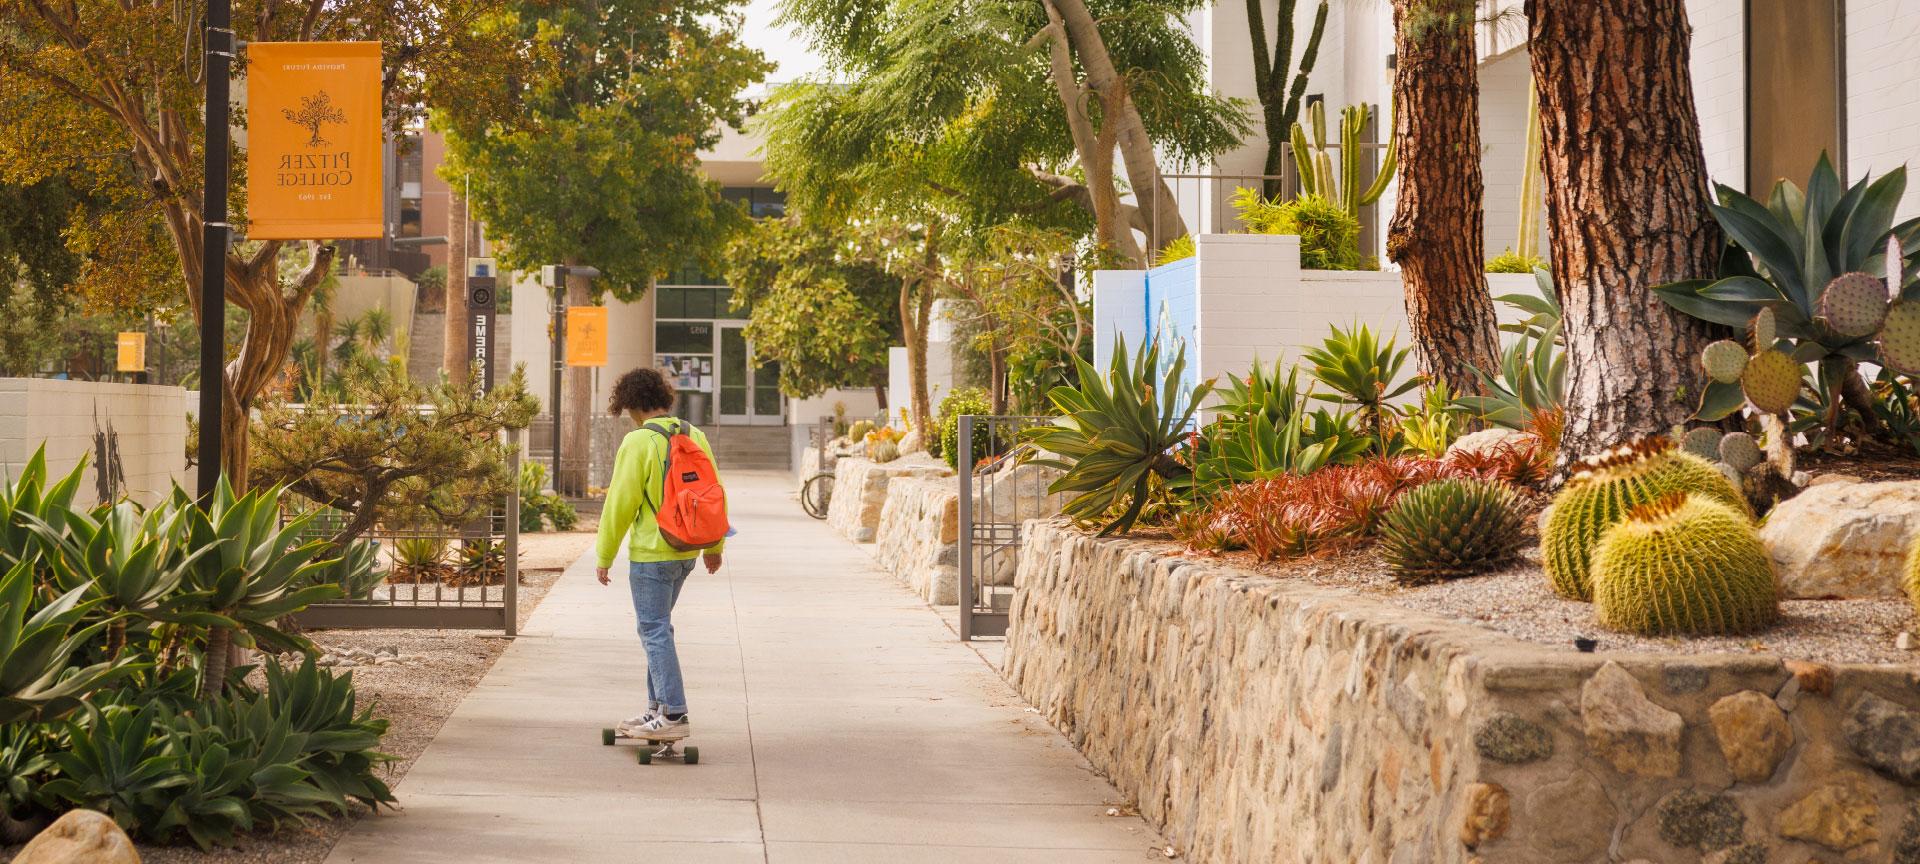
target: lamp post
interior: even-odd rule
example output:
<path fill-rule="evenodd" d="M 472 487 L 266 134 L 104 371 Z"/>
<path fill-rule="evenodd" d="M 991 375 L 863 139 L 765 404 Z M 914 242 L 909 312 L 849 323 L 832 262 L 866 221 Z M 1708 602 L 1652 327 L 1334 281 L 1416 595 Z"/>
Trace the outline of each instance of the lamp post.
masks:
<path fill-rule="evenodd" d="M 203 501 L 209 498 L 218 484 L 222 470 L 222 432 L 225 383 L 225 282 L 224 265 L 231 232 L 228 217 L 230 68 L 235 49 L 230 0 L 207 0 L 204 37 L 205 51 L 205 154 L 202 217 L 203 221 L 200 320 L 201 343 L 197 490 Z"/>
<path fill-rule="evenodd" d="M 552 363 L 550 393 L 550 411 L 553 419 L 552 478 L 556 490 L 560 490 L 562 474 L 562 395 L 564 374 L 566 366 L 564 345 L 567 308 L 567 278 L 571 275 L 579 275 L 591 279 L 599 276 L 600 272 L 594 267 L 562 264 L 543 267 L 546 280 L 554 293 L 552 308 Z"/>

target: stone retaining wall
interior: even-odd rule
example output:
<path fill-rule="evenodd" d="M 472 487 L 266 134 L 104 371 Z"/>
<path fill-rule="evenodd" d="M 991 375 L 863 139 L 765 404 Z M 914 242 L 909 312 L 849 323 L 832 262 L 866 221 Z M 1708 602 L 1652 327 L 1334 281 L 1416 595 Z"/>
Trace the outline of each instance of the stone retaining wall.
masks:
<path fill-rule="evenodd" d="M 888 463 L 876 463 L 861 457 L 841 457 L 835 465 L 835 483 L 828 514 L 828 524 L 856 543 L 874 543 L 889 484 L 895 477 L 939 477 L 953 474 L 944 464 L 922 453 L 901 457 Z"/>
<path fill-rule="evenodd" d="M 908 477 L 891 480 L 876 532 L 876 555 L 880 563 L 929 603 L 941 605 L 957 604 L 958 559 L 957 555 L 959 483 L 956 477 L 934 478 Z"/>
<path fill-rule="evenodd" d="M 1093 539 L 1057 523 L 1035 523 L 1021 556 L 1004 669 L 1011 682 L 1073 740 L 1190 862 L 1552 862 L 1920 862 L 1920 671 L 1913 667 L 1819 666 L 1763 656 L 1586 654 L 1535 645 L 1350 593 L 1261 577 L 1138 542 Z"/>

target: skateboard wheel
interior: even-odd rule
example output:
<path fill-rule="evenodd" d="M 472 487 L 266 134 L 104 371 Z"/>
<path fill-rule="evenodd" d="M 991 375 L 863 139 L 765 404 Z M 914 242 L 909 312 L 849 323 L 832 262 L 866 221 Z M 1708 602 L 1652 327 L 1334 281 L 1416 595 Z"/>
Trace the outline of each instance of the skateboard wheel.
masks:
<path fill-rule="evenodd" d="M 653 760 L 653 755 L 651 751 L 643 748 L 637 751 L 637 759 L 639 764 L 644 765 L 650 765 Z"/>
<path fill-rule="evenodd" d="M 698 764 L 699 759 L 699 750 L 697 746 L 689 746 L 684 749 L 684 763 L 688 765 Z"/>
<path fill-rule="evenodd" d="M 604 746 L 611 746 L 615 744 L 616 738 L 616 730 L 612 728 L 602 728 L 602 742 Z"/>

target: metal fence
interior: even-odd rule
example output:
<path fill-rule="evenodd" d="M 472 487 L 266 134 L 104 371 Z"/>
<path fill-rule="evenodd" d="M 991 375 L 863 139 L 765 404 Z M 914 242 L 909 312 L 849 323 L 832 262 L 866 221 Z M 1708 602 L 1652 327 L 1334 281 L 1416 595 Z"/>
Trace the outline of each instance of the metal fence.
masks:
<path fill-rule="evenodd" d="M 1191 233 L 1226 233 L 1243 230 L 1230 203 L 1234 191 L 1241 187 L 1263 189 L 1273 185 L 1284 200 L 1300 195 L 1301 184 L 1291 145 L 1286 144 L 1282 174 L 1163 174 L 1171 200 L 1167 202 L 1157 184 L 1153 190 L 1153 204 L 1172 203 L 1184 216 L 1202 220 L 1189 226 Z M 1359 247 L 1364 255 L 1380 256 L 1383 235 L 1380 209 L 1377 203 L 1361 206 L 1358 218 L 1360 225 Z M 1363 141 L 1359 148 L 1367 154 L 1362 163 L 1359 184 L 1363 190 L 1377 177 L 1386 144 Z M 1149 242 L 1155 248 L 1170 238 L 1158 238 L 1156 226 L 1149 230 Z M 1337 159 L 1341 147 L 1338 142 L 1329 142 L 1326 149 Z M 1369 121 L 1369 135 L 1378 118 Z"/>
<path fill-rule="evenodd" d="M 373 569 L 365 583 L 346 584 L 350 568 L 340 568 L 344 599 L 311 605 L 296 618 L 304 628 L 338 628 L 457 629 L 500 630 L 507 636 L 517 635 L 519 497 L 517 485 L 487 515 L 459 528 L 412 528 L 380 524 L 358 538 L 373 547 Z M 335 510 L 314 514 L 306 532 L 315 539 L 332 538 L 343 527 L 347 516 Z M 509 457 L 510 476 L 518 477 L 520 459 L 517 452 Z"/>
<path fill-rule="evenodd" d="M 1045 498 L 1045 478 L 1039 474 L 1014 475 L 1012 469 L 1034 452 L 1017 442 L 1021 431 L 1051 422 L 1049 417 L 964 415 L 959 418 L 958 443 L 959 456 L 958 547 L 958 596 L 961 640 L 1005 636 L 1014 591 L 1013 576 L 1025 531 L 1024 521 L 1049 515 L 1040 508 Z M 1039 489 L 1019 489 L 1021 483 L 1041 484 Z"/>

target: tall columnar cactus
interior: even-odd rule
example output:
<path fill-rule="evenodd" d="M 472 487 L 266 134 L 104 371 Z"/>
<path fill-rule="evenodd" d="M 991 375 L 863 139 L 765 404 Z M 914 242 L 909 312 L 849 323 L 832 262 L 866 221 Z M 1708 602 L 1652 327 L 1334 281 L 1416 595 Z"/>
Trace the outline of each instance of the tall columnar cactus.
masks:
<path fill-rule="evenodd" d="M 1646 635 L 1707 635 L 1749 633 L 1770 624 L 1778 618 L 1778 589 L 1768 554 L 1749 518 L 1728 505 L 1704 495 L 1672 492 L 1655 501 L 1632 508 L 1624 520 L 1607 531 L 1593 554 L 1593 589 L 1596 617 L 1603 627 Z"/>
<path fill-rule="evenodd" d="M 1489 570 L 1509 561 L 1522 542 L 1523 519 L 1516 508 L 1514 491 L 1503 484 L 1480 480 L 1445 479 L 1427 483 L 1401 496 L 1385 516 L 1379 549 L 1401 584 L 1418 584 L 1462 577 Z"/>
<path fill-rule="evenodd" d="M 1377 202 L 1393 178 L 1397 165 L 1397 142 L 1390 136 L 1377 174 L 1371 184 L 1362 189 L 1361 178 L 1368 159 L 1360 138 L 1372 113 L 1372 107 L 1365 103 L 1345 107 L 1341 114 L 1339 133 L 1340 139 L 1337 172 L 1333 157 L 1327 150 L 1325 102 L 1315 102 L 1310 107 L 1308 120 L 1312 129 L 1311 147 L 1305 127 L 1297 121 L 1291 129 L 1291 142 L 1302 194 L 1317 194 L 1339 204 L 1357 219 L 1361 207 Z"/>
<path fill-rule="evenodd" d="M 1914 540 L 1907 553 L 1904 571 L 1904 587 L 1914 606 L 1916 613 L 1920 615 L 1920 534 L 1916 534 Z"/>
<path fill-rule="evenodd" d="M 1672 439 L 1663 436 L 1640 439 L 1584 460 L 1556 499 L 1542 533 L 1542 558 L 1555 593 L 1570 599 L 1591 600 L 1591 557 L 1604 532 L 1624 518 L 1631 508 L 1654 501 L 1674 491 L 1696 493 L 1723 502 L 1743 515 L 1748 512 L 1744 495 L 1719 469 L 1700 457 L 1681 451 Z"/>

